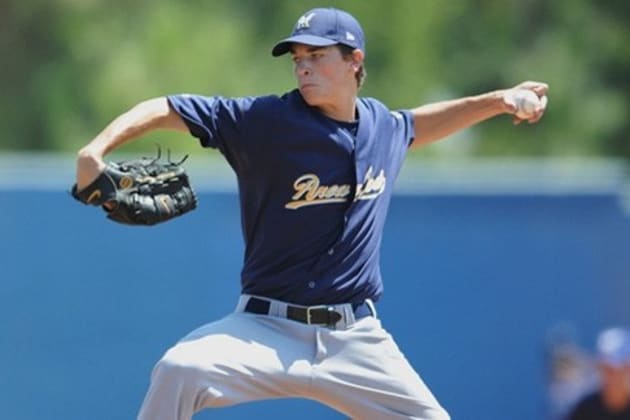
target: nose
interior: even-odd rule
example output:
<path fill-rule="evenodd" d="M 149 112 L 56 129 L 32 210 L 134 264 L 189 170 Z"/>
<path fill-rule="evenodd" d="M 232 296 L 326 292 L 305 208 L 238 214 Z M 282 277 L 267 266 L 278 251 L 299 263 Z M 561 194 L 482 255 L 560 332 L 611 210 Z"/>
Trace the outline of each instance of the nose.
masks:
<path fill-rule="evenodd" d="M 306 60 L 302 60 L 298 62 L 297 62 L 295 66 L 295 71 L 298 76 L 306 76 L 310 74 L 311 70 L 309 66 L 307 65 Z"/>

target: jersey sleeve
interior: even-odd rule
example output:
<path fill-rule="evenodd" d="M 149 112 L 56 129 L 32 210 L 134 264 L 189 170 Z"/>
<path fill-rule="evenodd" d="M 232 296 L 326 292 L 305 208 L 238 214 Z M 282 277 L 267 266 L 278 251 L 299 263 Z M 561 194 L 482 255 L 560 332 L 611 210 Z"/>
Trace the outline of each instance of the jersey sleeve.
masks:
<path fill-rule="evenodd" d="M 407 110 L 397 110 L 393 111 L 390 111 L 395 121 L 396 127 L 397 129 L 402 131 L 405 140 L 408 148 L 410 147 L 414 140 L 415 135 L 414 120 L 411 111 Z"/>
<path fill-rule="evenodd" d="M 198 138 L 202 146 L 219 149 L 225 154 L 228 150 L 241 140 L 240 138 L 244 129 L 243 125 L 247 124 L 247 116 L 255 100 L 253 97 L 235 98 L 226 98 L 218 96 L 207 97 L 198 95 L 181 94 L 183 95 L 172 95 L 167 97 L 170 106 L 183 120 L 194 137 Z"/>

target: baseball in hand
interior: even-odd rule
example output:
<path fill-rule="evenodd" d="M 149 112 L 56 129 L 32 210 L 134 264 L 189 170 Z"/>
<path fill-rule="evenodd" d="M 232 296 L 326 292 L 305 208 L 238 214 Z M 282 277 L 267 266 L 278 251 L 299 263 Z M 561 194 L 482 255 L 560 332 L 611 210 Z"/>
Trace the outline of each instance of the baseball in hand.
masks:
<path fill-rule="evenodd" d="M 514 92 L 513 97 L 514 103 L 517 109 L 515 114 L 517 118 L 524 119 L 529 119 L 534 115 L 536 111 L 544 107 L 542 100 L 533 91 L 526 89 L 519 89 Z"/>

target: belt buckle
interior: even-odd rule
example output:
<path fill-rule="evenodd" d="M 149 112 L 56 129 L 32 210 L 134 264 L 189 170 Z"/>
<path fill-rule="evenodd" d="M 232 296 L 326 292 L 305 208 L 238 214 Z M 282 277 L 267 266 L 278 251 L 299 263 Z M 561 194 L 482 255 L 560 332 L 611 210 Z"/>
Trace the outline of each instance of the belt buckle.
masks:
<path fill-rule="evenodd" d="M 312 317 L 311 312 L 313 310 L 319 310 L 323 309 L 329 311 L 334 311 L 334 308 L 330 306 L 324 305 L 317 305 L 313 306 L 310 306 L 306 308 L 307 322 L 306 321 L 307 324 L 312 325 L 311 321 Z"/>

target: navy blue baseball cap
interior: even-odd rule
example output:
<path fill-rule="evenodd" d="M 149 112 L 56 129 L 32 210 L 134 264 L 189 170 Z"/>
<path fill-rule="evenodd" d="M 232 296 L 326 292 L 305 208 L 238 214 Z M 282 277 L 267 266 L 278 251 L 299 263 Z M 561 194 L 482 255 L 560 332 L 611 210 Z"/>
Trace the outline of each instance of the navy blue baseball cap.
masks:
<path fill-rule="evenodd" d="M 340 44 L 359 49 L 365 52 L 365 48 L 364 33 L 359 23 L 353 16 L 346 12 L 335 8 L 316 8 L 307 12 L 299 18 L 293 30 L 291 36 L 278 42 L 272 50 L 272 56 L 279 56 L 288 53 L 293 43 L 300 43 L 313 46 L 322 47 Z"/>

